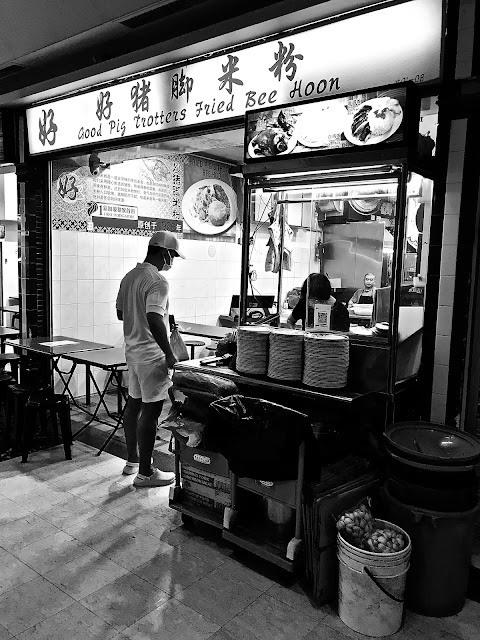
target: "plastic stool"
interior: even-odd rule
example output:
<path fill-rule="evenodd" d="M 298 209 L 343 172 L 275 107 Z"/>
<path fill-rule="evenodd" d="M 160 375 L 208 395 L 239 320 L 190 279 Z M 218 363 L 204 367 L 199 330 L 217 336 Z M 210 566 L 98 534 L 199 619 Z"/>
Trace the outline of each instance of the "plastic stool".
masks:
<path fill-rule="evenodd" d="M 13 377 L 18 381 L 18 373 L 20 357 L 18 354 L 10 353 L 0 353 L 0 369 L 4 369 L 9 362 Z"/>
<path fill-rule="evenodd" d="M 205 342 L 201 341 L 193 340 L 186 340 L 188 341 L 184 341 L 185 345 L 190 347 L 191 349 L 191 359 L 193 360 L 195 356 L 195 347 L 205 346 Z"/>
<path fill-rule="evenodd" d="M 37 414 L 39 416 L 42 427 L 47 423 L 47 412 L 50 412 L 50 417 L 53 429 L 55 441 L 58 441 L 58 429 L 57 416 L 59 420 L 66 460 L 72 460 L 71 452 L 72 436 L 69 398 L 60 394 L 47 395 L 37 392 L 30 395 L 24 409 L 23 435 L 22 442 L 22 462 L 27 462 L 30 448 L 32 444 L 35 430 Z"/>

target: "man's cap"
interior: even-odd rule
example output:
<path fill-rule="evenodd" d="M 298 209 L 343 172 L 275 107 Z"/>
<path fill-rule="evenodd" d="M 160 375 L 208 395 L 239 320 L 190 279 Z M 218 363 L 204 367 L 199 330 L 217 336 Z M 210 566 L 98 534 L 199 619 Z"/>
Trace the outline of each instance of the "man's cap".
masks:
<path fill-rule="evenodd" d="M 149 242 L 149 246 L 155 246 L 160 247 L 176 252 L 177 256 L 185 259 L 185 256 L 180 250 L 178 239 L 169 231 L 158 231 L 150 238 Z"/>

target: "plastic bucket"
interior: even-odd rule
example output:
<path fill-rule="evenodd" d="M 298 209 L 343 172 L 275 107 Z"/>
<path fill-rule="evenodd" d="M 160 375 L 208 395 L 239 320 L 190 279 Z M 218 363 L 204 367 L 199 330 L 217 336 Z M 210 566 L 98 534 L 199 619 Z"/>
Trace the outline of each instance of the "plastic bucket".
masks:
<path fill-rule="evenodd" d="M 412 539 L 413 549 L 406 591 L 406 605 L 408 609 L 427 616 L 440 617 L 455 615 L 463 608 L 466 598 L 476 515 L 480 507 L 480 503 L 474 508 L 466 511 L 454 512 L 431 511 L 401 502 L 391 495 L 388 482 L 383 490 L 386 500 L 385 508 L 388 514 L 406 530 Z"/>
<path fill-rule="evenodd" d="M 383 637 L 391 635 L 398 631 L 402 623 L 404 603 L 403 603 L 407 572 L 410 564 L 411 544 L 408 534 L 395 524 L 381 520 L 375 520 L 376 524 L 396 530 L 403 534 L 408 542 L 404 550 L 390 554 L 369 552 L 358 548 L 350 544 L 338 532 L 337 539 L 337 554 L 339 561 L 339 601 L 338 610 L 340 618 L 348 627 L 357 632 L 372 637 Z"/>

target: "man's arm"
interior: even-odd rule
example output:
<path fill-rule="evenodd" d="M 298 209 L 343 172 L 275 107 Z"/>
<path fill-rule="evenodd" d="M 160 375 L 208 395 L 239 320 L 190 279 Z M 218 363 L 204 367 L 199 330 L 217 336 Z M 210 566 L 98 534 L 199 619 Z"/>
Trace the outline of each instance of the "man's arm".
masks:
<path fill-rule="evenodd" d="M 166 328 L 161 315 L 154 312 L 147 312 L 147 319 L 151 333 L 159 346 L 165 354 L 168 367 L 172 369 L 177 360 L 172 350 L 169 342 Z"/>

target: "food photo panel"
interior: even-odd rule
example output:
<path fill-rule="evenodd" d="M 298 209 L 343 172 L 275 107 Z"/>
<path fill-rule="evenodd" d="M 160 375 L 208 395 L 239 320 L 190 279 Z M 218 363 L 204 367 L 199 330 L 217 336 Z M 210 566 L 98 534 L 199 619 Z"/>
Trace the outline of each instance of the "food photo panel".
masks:
<path fill-rule="evenodd" d="M 405 124 L 408 87 L 404 85 L 393 85 L 363 92 L 310 102 L 305 102 L 269 110 L 246 112 L 246 160 L 262 159 L 288 155 L 328 152 L 347 148 L 351 149 L 385 144 L 398 146 L 405 143 Z"/>

